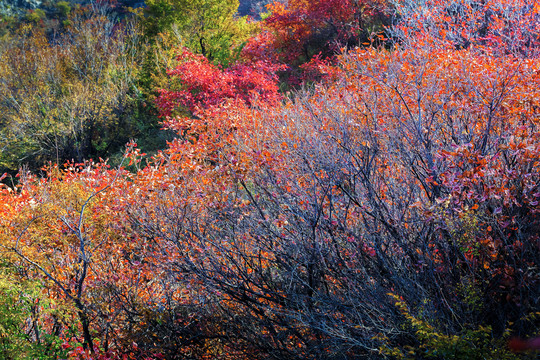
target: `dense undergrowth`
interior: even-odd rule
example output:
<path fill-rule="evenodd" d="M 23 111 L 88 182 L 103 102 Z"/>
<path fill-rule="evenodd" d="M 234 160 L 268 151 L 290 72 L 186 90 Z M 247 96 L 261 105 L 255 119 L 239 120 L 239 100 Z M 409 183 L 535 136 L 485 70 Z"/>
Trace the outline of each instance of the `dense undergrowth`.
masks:
<path fill-rule="evenodd" d="M 0 199 L 0 353 L 3 358 L 94 359 L 533 359 L 537 356 L 540 318 L 539 122 L 540 118 L 540 6 L 536 1 L 506 0 L 473 1 L 291 0 L 268 5 L 259 20 L 236 16 L 237 0 L 148 0 L 144 9 L 132 10 L 101 1 L 84 8 L 58 2 L 57 11 L 3 23 L 0 51 L 0 167 L 18 177 L 5 176 Z"/>

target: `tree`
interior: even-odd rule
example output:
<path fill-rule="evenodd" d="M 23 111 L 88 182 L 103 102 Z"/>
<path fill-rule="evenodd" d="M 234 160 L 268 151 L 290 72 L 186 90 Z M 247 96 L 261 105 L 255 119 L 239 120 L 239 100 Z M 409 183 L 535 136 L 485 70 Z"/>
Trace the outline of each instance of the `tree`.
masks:
<path fill-rule="evenodd" d="M 280 68 L 264 61 L 260 61 L 253 63 L 239 63 L 223 69 L 210 63 L 203 55 L 196 55 L 185 49 L 177 59 L 179 65 L 167 72 L 172 82 L 178 83 L 179 89 L 159 89 L 159 97 L 155 100 L 161 117 L 171 117 L 168 123 L 176 122 L 173 116 L 187 110 L 190 115 L 201 116 L 207 110 L 218 108 L 229 100 L 236 100 L 250 105 L 259 102 L 277 104 L 281 97 L 278 92 L 276 72 Z"/>
<path fill-rule="evenodd" d="M 63 171 L 56 167 L 49 169 L 46 178 L 37 179 L 32 176 L 23 174 L 18 189 L 4 188 L 2 203 L 4 216 L 2 226 L 3 230 L 1 242 L 4 257 L 24 270 L 25 275 L 35 281 L 39 281 L 48 290 L 48 294 L 65 310 L 78 317 L 81 329 L 83 349 L 95 352 L 91 323 L 107 305 L 99 295 L 106 293 L 108 274 L 102 270 L 114 265 L 116 261 L 110 257 L 122 246 L 118 236 L 106 221 L 106 207 L 98 203 L 99 211 L 92 211 L 93 201 L 98 200 L 109 190 L 122 175 L 122 169 L 110 172 L 107 165 L 102 163 L 78 164 L 71 164 Z M 54 324 L 56 335 L 60 334 L 59 324 Z M 63 331 L 62 336 L 69 339 L 69 335 Z M 126 156 L 131 155 L 129 148 Z"/>
<path fill-rule="evenodd" d="M 451 6 L 446 2 L 416 13 L 403 11 L 395 17 L 393 48 L 367 46 L 348 50 L 331 61 L 312 63 L 324 77 L 320 82 L 283 98 L 277 93 L 275 60 L 257 68 L 257 53 L 227 67 L 218 66 L 199 54 L 183 51 L 157 101 L 164 125 L 179 135 L 145 165 L 139 161 L 143 154 L 132 150 L 128 167 L 110 171 L 105 164 L 68 165 L 65 169 L 52 168 L 43 179 L 23 176 L 20 188 L 4 188 L 0 204 L 3 258 L 26 272 L 20 275 L 42 282 L 50 298 L 70 309 L 71 318 L 58 321 L 47 315 L 40 317 L 48 330 L 61 323 L 60 335 L 70 350 L 75 338 L 84 338 L 87 349 L 72 349 L 69 356 L 241 359 L 364 359 L 368 358 L 501 359 L 533 358 L 536 354 L 512 354 L 505 344 L 510 337 L 537 339 L 539 306 L 539 153 L 540 67 L 532 37 L 506 39 L 498 19 L 521 19 L 524 8 L 501 1 L 503 12 L 495 13 L 492 34 L 501 41 L 486 40 L 474 24 L 457 21 L 452 34 L 479 35 L 469 46 L 439 32 L 446 19 L 414 18 L 415 14 L 442 14 L 495 6 L 492 2 Z M 537 18 L 538 8 L 526 8 L 530 22 Z M 90 341 L 94 341 L 96 354 L 90 354 Z"/>
<path fill-rule="evenodd" d="M 261 22 L 261 34 L 252 37 L 244 49 L 243 54 L 247 58 L 266 59 L 289 66 L 288 73 L 286 77 L 291 85 L 298 85 L 303 79 L 301 66 L 313 60 L 332 58 L 343 48 L 359 46 L 363 44 L 370 45 L 372 41 L 379 42 L 379 36 L 383 38 L 384 28 L 389 22 L 390 4 L 384 1 L 335 0 L 327 1 L 313 1 L 296 0 L 284 2 L 277 1 L 266 6 L 268 11 Z M 308 75 L 305 80 L 311 80 Z"/>
<path fill-rule="evenodd" d="M 51 159 L 57 162 L 72 159 L 79 161 L 92 156 L 105 156 L 112 153 L 138 132 L 137 103 L 139 99 L 133 91 L 136 76 L 137 48 L 137 34 L 131 31 L 135 26 L 128 22 L 121 24 L 117 23 L 107 9 L 96 6 L 92 9 L 80 10 L 70 15 L 71 25 L 52 42 L 41 29 L 24 26 L 5 43 L 1 56 L 2 60 L 0 91 L 2 124 L 0 128 L 0 143 L 3 150 L 0 165 L 5 170 L 15 171 L 22 163 L 28 163 L 35 170 Z"/>
<path fill-rule="evenodd" d="M 141 201 L 130 212 L 145 236 L 166 248 L 174 246 L 180 255 L 169 259 L 170 266 L 191 275 L 224 300 L 222 331 L 236 334 L 236 340 L 228 338 L 228 348 L 263 358 L 349 358 L 375 356 L 381 348 L 394 349 L 396 356 L 406 357 L 406 351 L 428 351 L 431 357 L 445 358 L 450 356 L 513 357 L 497 339 L 513 332 L 525 337 L 535 334 L 534 313 L 538 311 L 537 233 L 538 147 L 535 140 L 538 102 L 537 61 L 515 52 L 483 47 L 467 49 L 434 45 L 428 41 L 412 48 L 406 43 L 389 52 L 383 49 L 358 49 L 340 57 L 338 66 L 320 67 L 329 79 L 313 91 L 304 91 L 281 107 L 234 107 L 226 103 L 227 117 L 203 116 L 195 121 L 206 136 L 172 143 L 164 164 L 174 186 L 161 185 L 149 202 Z M 464 347 L 472 339 L 483 339 L 480 346 Z"/>
<path fill-rule="evenodd" d="M 249 23 L 247 18 L 237 18 L 236 13 L 239 5 L 238 0 L 187 1 L 183 0 L 147 0 L 143 26 L 146 35 L 152 38 L 161 33 L 174 34 L 180 41 L 180 46 L 189 48 L 193 53 L 200 54 L 216 63 L 226 65 L 234 60 L 235 51 L 246 41 L 253 28 Z"/>

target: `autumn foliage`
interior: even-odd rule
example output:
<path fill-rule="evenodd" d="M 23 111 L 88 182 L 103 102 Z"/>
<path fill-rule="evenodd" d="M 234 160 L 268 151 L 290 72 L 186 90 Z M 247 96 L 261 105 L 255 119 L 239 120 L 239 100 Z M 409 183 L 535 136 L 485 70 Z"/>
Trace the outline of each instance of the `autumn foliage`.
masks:
<path fill-rule="evenodd" d="M 3 345 L 7 351 L 31 354 L 38 349 L 51 358 L 96 359 L 428 359 L 535 359 L 540 321 L 540 142 L 540 66 L 538 51 L 540 8 L 535 1 L 403 1 L 387 4 L 356 1 L 293 1 L 270 4 L 259 33 L 248 41 L 236 61 L 219 65 L 191 49 L 179 46 L 174 65 L 165 73 L 167 88 L 156 89 L 155 104 L 162 126 L 177 135 L 163 150 L 149 157 L 131 141 L 116 168 L 103 161 L 47 165 L 38 176 L 22 171 L 17 181 L 3 187 L 0 200 L 2 265 L 0 291 L 20 307 L 4 320 L 19 322 Z M 310 65 L 320 76 L 300 90 L 284 95 L 279 88 L 290 88 L 284 71 L 312 60 Z M 11 292 L 3 279 L 19 279 Z"/>
<path fill-rule="evenodd" d="M 267 61 L 260 61 L 236 64 L 224 69 L 209 62 L 204 56 L 191 53 L 188 49 L 184 49 L 177 59 L 179 65 L 168 71 L 168 75 L 179 85 L 179 89 L 160 89 L 156 103 L 161 117 L 169 117 L 176 113 L 186 112 L 191 115 L 198 115 L 210 108 L 219 106 L 228 100 L 235 99 L 250 105 L 258 101 L 277 104 L 281 98 L 278 90 L 276 73 L 280 67 Z"/>
<path fill-rule="evenodd" d="M 384 27 L 389 23 L 390 15 L 390 4 L 385 1 L 373 0 L 327 0 L 315 1 L 296 0 L 284 2 L 277 1 L 267 5 L 267 13 L 261 23 L 261 32 L 249 40 L 243 50 L 243 56 L 250 59 L 265 59 L 287 66 L 282 71 L 282 80 L 289 85 L 296 86 L 307 81 L 312 81 L 320 76 L 310 64 L 313 60 L 315 64 L 325 59 L 331 59 L 343 49 L 360 45 L 365 46 L 383 37 Z"/>

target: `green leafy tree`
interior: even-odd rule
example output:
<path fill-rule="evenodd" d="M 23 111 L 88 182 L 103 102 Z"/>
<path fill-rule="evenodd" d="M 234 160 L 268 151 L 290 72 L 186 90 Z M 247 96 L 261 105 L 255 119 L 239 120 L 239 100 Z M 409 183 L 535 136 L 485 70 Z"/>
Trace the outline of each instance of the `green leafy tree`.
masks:
<path fill-rule="evenodd" d="M 37 23 L 46 18 L 46 14 L 44 10 L 40 9 L 36 9 L 34 10 L 30 10 L 26 15 L 26 19 L 30 22 Z"/>
<path fill-rule="evenodd" d="M 159 34 L 167 34 L 178 39 L 181 45 L 188 48 L 193 52 L 202 54 L 210 60 L 223 64 L 228 64 L 232 59 L 236 50 L 246 41 L 253 32 L 255 28 L 246 17 L 238 18 L 236 14 L 239 4 L 238 0 L 197 0 L 193 1 L 183 0 L 150 0 L 146 2 L 147 6 L 143 23 L 145 32 L 150 38 L 154 38 Z"/>
<path fill-rule="evenodd" d="M 65 18 L 66 17 L 70 14 L 71 10 L 71 7 L 69 2 L 65 1 L 58 1 L 55 6 L 57 11 L 60 16 Z"/>

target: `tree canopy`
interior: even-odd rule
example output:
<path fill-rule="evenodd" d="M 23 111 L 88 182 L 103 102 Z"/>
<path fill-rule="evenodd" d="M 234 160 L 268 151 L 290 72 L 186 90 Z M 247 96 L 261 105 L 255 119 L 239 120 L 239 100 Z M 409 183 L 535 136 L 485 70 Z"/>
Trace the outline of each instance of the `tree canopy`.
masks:
<path fill-rule="evenodd" d="M 237 16 L 237 1 L 149 0 L 143 11 L 97 6 L 64 11 L 65 23 L 27 19 L 7 29 L 0 46 L 1 165 L 9 169 L 26 163 L 15 178 L 3 174 L 0 195 L 0 352 L 5 358 L 128 359 L 536 359 L 539 350 L 540 302 L 540 149 L 538 124 L 540 120 L 540 6 L 525 0 L 379 1 L 291 1 L 271 3 L 258 20 Z M 147 155 L 145 147 L 157 133 L 173 135 Z M 112 154 L 112 161 L 90 157 Z"/>

